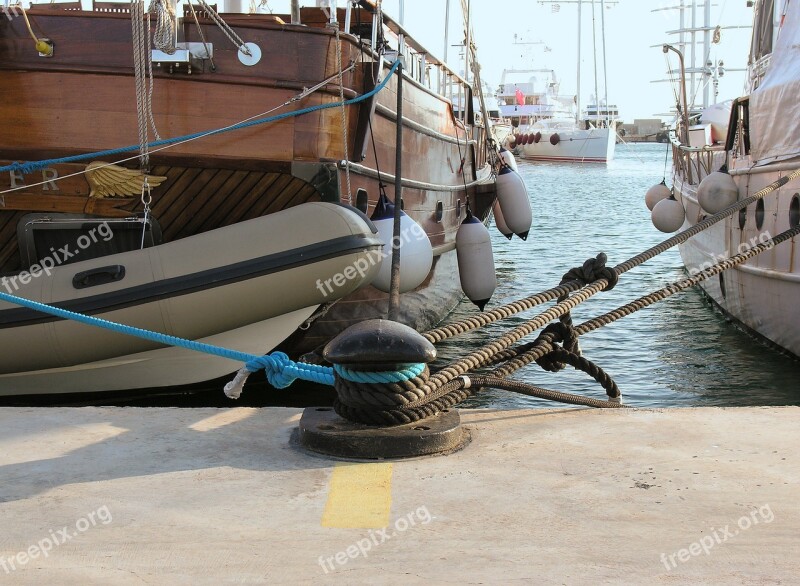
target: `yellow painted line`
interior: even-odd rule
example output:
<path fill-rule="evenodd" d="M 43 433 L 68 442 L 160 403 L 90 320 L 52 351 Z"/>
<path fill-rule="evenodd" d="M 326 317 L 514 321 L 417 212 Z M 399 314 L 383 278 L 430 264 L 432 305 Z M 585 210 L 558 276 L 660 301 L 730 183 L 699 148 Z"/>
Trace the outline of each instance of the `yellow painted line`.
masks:
<path fill-rule="evenodd" d="M 322 527 L 341 528 L 382 528 L 388 526 L 390 518 L 392 467 L 392 463 L 366 463 L 362 464 L 342 463 L 335 465 L 330 481 L 328 497 L 321 521 Z"/>

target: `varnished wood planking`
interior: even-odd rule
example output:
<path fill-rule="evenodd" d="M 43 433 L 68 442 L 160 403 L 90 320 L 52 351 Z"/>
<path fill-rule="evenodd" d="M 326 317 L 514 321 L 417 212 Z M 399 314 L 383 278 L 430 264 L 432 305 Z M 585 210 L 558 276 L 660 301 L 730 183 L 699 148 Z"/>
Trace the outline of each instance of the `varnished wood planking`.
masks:
<path fill-rule="evenodd" d="M 191 183 L 184 188 L 179 197 L 178 205 L 171 205 L 165 210 L 160 212 L 159 219 L 162 225 L 162 232 L 166 240 L 171 240 L 176 237 L 181 227 L 178 220 L 181 214 L 203 190 L 210 181 L 219 173 L 219 169 L 202 169 Z"/>
<path fill-rule="evenodd" d="M 214 226 L 219 225 L 220 219 L 224 217 L 225 212 L 223 205 L 240 186 L 247 180 L 248 176 L 256 173 L 251 173 L 244 171 L 228 171 L 228 176 L 223 183 L 216 188 L 216 193 L 213 194 L 213 200 L 206 203 L 203 208 L 195 212 L 184 225 L 183 230 L 188 234 L 198 233 L 200 228 L 205 222 L 209 222 Z"/>
<path fill-rule="evenodd" d="M 293 183 L 295 179 L 288 175 L 279 175 L 273 185 L 272 183 L 264 196 L 255 201 L 253 206 L 247 217 L 256 217 L 264 214 L 270 212 L 278 211 L 284 209 L 294 194 Z"/>
<path fill-rule="evenodd" d="M 0 212 L 0 222 L 5 221 L 0 229 L 0 272 L 9 272 L 17 269 L 20 265 L 20 256 L 17 244 L 17 225 L 19 221 L 27 212 Z"/>
<path fill-rule="evenodd" d="M 233 220 L 231 218 L 233 209 L 240 204 L 243 198 L 250 197 L 253 193 L 258 191 L 258 185 L 265 180 L 265 173 L 253 172 L 247 172 L 246 176 L 236 187 L 219 198 L 214 216 L 204 219 L 197 229 L 198 232 L 209 230 L 219 225 L 222 226 L 233 224 Z"/>
<path fill-rule="evenodd" d="M 214 175 L 212 179 L 205 183 L 192 199 L 184 205 L 172 223 L 178 226 L 178 230 L 174 234 L 173 239 L 175 239 L 190 235 L 194 233 L 187 225 L 190 220 L 195 216 L 201 214 L 206 216 L 212 213 L 214 209 L 213 200 L 216 199 L 221 192 L 220 188 L 230 177 L 233 172 L 228 170 L 218 170 Z"/>
<path fill-rule="evenodd" d="M 270 188 L 281 175 L 274 173 L 267 173 L 262 178 L 250 192 L 243 194 L 230 213 L 226 217 L 226 225 L 232 224 L 252 216 L 248 216 L 248 211 L 260 198 L 265 197 Z"/>

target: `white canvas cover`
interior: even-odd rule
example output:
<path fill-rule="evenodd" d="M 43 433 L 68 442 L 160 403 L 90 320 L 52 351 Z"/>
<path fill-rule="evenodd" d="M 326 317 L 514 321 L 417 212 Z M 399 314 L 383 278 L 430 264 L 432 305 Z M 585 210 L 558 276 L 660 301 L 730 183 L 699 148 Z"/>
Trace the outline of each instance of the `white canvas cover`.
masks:
<path fill-rule="evenodd" d="M 779 33 L 766 75 L 759 88 L 752 93 L 750 100 L 749 115 L 751 147 L 751 155 L 754 161 L 763 163 L 800 156 L 800 0 L 789 0 L 785 19 Z"/>

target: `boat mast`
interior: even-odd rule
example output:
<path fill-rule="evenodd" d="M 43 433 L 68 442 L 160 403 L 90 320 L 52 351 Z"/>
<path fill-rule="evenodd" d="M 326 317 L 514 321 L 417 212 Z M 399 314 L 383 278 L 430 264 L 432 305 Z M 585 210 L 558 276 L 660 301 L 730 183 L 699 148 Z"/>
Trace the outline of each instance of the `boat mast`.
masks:
<path fill-rule="evenodd" d="M 444 43 L 443 54 L 443 62 L 447 64 L 448 56 L 449 29 L 450 9 L 450 0 L 446 0 L 445 15 Z"/>
<path fill-rule="evenodd" d="M 582 0 L 578 0 L 578 16 L 577 39 L 577 81 L 576 104 L 576 124 L 580 125 L 581 111 L 581 97 L 580 99 L 581 91 L 581 30 Z"/>
<path fill-rule="evenodd" d="M 597 88 L 597 21 L 594 14 L 594 2 L 592 2 L 592 55 L 594 59 L 594 123 L 595 127 L 599 126 L 598 122 L 600 121 L 600 92 Z"/>
<path fill-rule="evenodd" d="M 470 64 L 471 42 L 471 25 L 470 21 L 471 9 L 471 0 L 467 0 L 466 5 L 466 13 L 465 17 L 466 21 L 466 47 L 464 59 L 464 78 L 469 84 L 470 80 Z M 464 108 L 465 112 L 467 108 L 466 103 L 463 108 Z M 464 2 L 462 1 L 462 11 L 464 7 Z"/>
<path fill-rule="evenodd" d="M 705 0 L 704 5 L 704 37 L 703 41 L 705 65 L 710 67 L 711 33 L 711 0 Z M 710 78 L 705 80 L 703 96 L 703 107 L 704 109 L 708 107 L 710 103 L 709 97 L 710 91 Z"/>
<path fill-rule="evenodd" d="M 604 85 L 604 96 L 606 111 L 606 123 L 607 127 L 611 128 L 611 117 L 608 100 L 607 66 L 606 53 L 605 26 L 604 14 L 605 6 L 605 0 L 601 0 L 601 23 L 602 39 L 603 61 Z"/>
<path fill-rule="evenodd" d="M 696 77 L 696 42 L 697 20 L 697 0 L 692 0 L 691 11 L 691 45 L 690 49 L 691 69 L 690 67 L 691 75 L 690 81 L 691 97 L 691 107 L 694 107 L 695 98 L 697 94 Z M 689 117 L 689 111 L 685 114 Z"/>

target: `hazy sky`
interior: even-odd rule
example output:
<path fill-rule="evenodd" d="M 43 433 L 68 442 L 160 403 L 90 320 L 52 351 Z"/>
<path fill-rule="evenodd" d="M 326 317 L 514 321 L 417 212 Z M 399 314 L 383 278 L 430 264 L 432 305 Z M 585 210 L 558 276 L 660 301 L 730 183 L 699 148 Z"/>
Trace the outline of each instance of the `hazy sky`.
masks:
<path fill-rule="evenodd" d="M 561 93 L 574 94 L 576 90 L 577 64 L 577 4 L 566 1 L 557 3 L 558 10 L 550 3 L 541 4 L 538 0 L 470 0 L 479 61 L 482 65 L 483 77 L 493 89 L 499 84 L 503 68 L 552 68 L 561 82 Z M 678 5 L 681 0 L 607 0 L 605 12 L 606 54 L 609 102 L 618 105 L 622 117 L 626 122 L 668 112 L 675 100 L 670 83 L 653 83 L 653 80 L 666 78 L 666 62 L 660 45 L 667 42 L 677 43 L 677 35 L 666 35 L 667 31 L 678 28 L 678 10 L 652 12 L 656 9 Z M 444 50 L 443 28 L 446 0 L 405 0 L 405 25 L 411 34 L 418 37 L 432 53 L 441 56 Z M 722 59 L 727 68 L 744 68 L 749 48 L 749 30 L 721 30 L 721 44 L 712 46 L 710 59 L 715 62 Z M 581 99 L 584 106 L 594 92 L 594 53 L 592 49 L 592 5 L 584 0 L 582 11 L 582 75 Z M 752 9 L 746 7 L 746 0 L 716 0 L 712 5 L 711 26 L 751 26 Z M 744 73 L 729 71 L 719 80 L 719 101 L 736 97 L 742 93 Z M 451 0 L 450 45 L 462 40 L 460 0 Z M 600 3 L 595 4 L 599 93 L 603 97 Z M 529 41 L 542 41 L 545 45 L 513 46 L 514 34 Z M 391 15 L 398 15 L 398 0 L 384 0 L 384 9 Z M 459 47 L 450 47 L 448 59 L 451 64 L 459 52 Z M 697 26 L 702 26 L 703 10 L 701 6 L 697 11 Z M 698 65 L 705 61 L 698 46 Z M 687 10 L 687 27 L 691 17 Z"/>
<path fill-rule="evenodd" d="M 470 0 L 473 26 L 484 80 L 494 89 L 499 85 L 503 69 L 529 69 L 552 68 L 561 83 L 561 94 L 574 95 L 576 91 L 577 55 L 577 6 L 575 0 L 564 0 L 556 3 L 537 0 Z M 685 0 L 606 0 L 605 18 L 606 54 L 609 102 L 618 105 L 621 117 L 627 122 L 669 112 L 675 101 L 671 84 L 652 82 L 666 77 L 667 65 L 660 45 L 666 42 L 677 43 L 677 35 L 668 35 L 666 31 L 678 28 L 678 10 L 654 10 L 691 2 Z M 432 53 L 441 58 L 444 53 L 444 25 L 447 0 L 405 0 L 405 28 Z M 727 69 L 745 67 L 749 44 L 749 30 L 722 30 L 721 43 L 713 46 L 709 58 L 715 62 L 723 59 Z M 594 52 L 592 48 L 592 6 L 590 0 L 583 0 L 581 102 L 585 107 L 594 91 Z M 712 26 L 751 26 L 752 9 L 746 7 L 746 0 L 712 0 Z M 742 94 L 744 73 L 728 71 L 719 82 L 719 101 L 734 98 Z M 450 0 L 451 13 L 449 43 L 453 45 L 464 40 L 460 0 Z M 601 43 L 600 0 L 595 0 L 597 57 L 600 97 L 604 96 Z M 288 13 L 289 0 L 253 0 L 266 12 Z M 384 11 L 399 18 L 399 0 L 383 0 Z M 450 46 L 447 60 L 454 69 L 461 70 L 458 59 L 459 47 Z M 514 34 L 528 41 L 542 41 L 541 45 L 513 46 Z M 703 7 L 697 8 L 697 27 L 703 24 Z M 706 61 L 698 45 L 697 63 L 700 67 Z M 303 6 L 313 5 L 317 0 L 300 0 Z M 245 10 L 251 0 L 239 0 Z M 686 27 L 690 24 L 690 14 L 687 10 Z M 339 7 L 345 7 L 345 0 L 339 0 Z M 702 91 L 697 100 L 702 102 Z"/>

